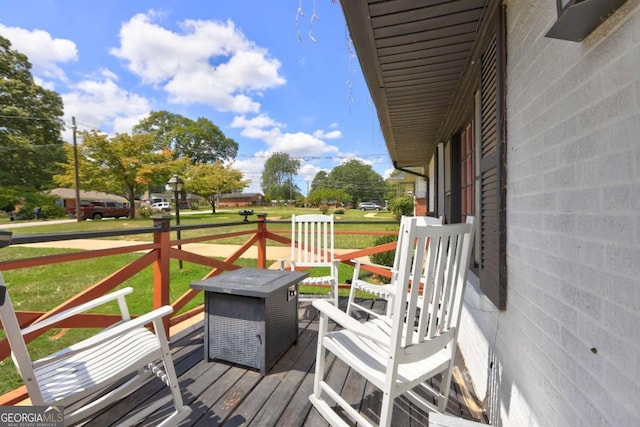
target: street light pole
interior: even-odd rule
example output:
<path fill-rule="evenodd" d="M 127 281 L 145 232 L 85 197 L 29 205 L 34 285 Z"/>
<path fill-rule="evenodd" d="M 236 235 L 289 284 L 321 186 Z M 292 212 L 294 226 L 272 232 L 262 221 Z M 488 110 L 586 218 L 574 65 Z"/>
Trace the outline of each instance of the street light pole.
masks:
<path fill-rule="evenodd" d="M 76 134 L 77 130 L 75 115 L 72 118 L 73 144 L 74 166 L 74 174 L 75 196 L 75 200 L 76 220 L 81 223 L 82 217 L 80 196 L 80 192 L 79 185 L 80 187 L 79 176 L 79 165 L 78 161 L 77 138 Z"/>
<path fill-rule="evenodd" d="M 180 202 L 179 198 L 179 194 L 182 190 L 184 182 L 180 178 L 177 174 L 174 174 L 168 182 L 169 187 L 174 191 L 175 206 L 176 218 L 176 226 L 180 226 L 180 221 L 179 206 Z M 181 240 L 181 232 L 179 228 L 176 231 L 178 241 Z M 181 258 L 178 260 L 179 268 L 182 269 L 183 267 Z M 181 244 L 178 244 L 178 249 L 181 250 Z"/>

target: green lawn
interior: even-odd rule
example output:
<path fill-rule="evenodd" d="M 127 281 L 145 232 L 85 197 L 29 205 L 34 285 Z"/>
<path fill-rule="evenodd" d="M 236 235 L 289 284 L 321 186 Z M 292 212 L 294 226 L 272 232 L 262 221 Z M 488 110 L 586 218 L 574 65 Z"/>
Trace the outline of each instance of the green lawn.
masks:
<path fill-rule="evenodd" d="M 134 260 L 140 254 L 124 254 L 102 258 L 78 261 L 3 272 L 14 305 L 17 310 L 47 311 Z M 113 220 L 74 222 L 52 225 L 44 221 L 38 222 L 38 226 L 11 229 L 15 235 L 53 233 L 147 227 L 153 223 L 148 217 L 134 220 Z M 95 330 L 87 329 L 73 330 L 53 329 L 28 345 L 32 358 L 36 359 L 93 334 Z M 150 310 L 152 305 L 152 268 L 148 267 L 121 285 L 134 287 L 134 293 L 128 297 L 131 314 L 141 314 Z M 393 220 L 391 213 L 378 213 L 372 218 L 357 210 L 351 210 L 342 215 L 337 215 L 337 230 L 379 231 L 384 230 L 397 231 L 397 225 L 377 225 L 375 220 Z M 201 279 L 210 269 L 186 262 L 180 271 L 176 260 L 171 260 L 171 301 L 188 290 L 190 282 Z M 240 218 L 236 211 L 225 211 L 214 214 L 208 212 L 181 216 L 181 224 L 200 224 L 234 222 Z M 0 250 L 0 260 L 31 258 L 69 251 L 64 249 L 47 249 L 16 246 Z M 8 358 L 0 362 L 0 395 L 21 385 L 21 381 L 14 368 L 12 361 Z M 371 246 L 377 237 L 370 234 L 356 235 L 344 235 L 336 234 L 336 248 L 358 249 Z M 268 213 L 268 219 L 289 219 L 292 213 L 317 213 L 317 209 L 294 209 L 273 208 L 263 210 Z M 256 229 L 254 224 L 204 230 L 183 231 L 182 236 L 187 237 L 228 232 L 233 230 Z M 353 270 L 351 266 L 341 264 L 339 272 L 341 284 L 352 277 Z M 215 243 L 240 244 L 247 240 L 247 235 Z M 117 304 L 112 304 L 97 310 L 104 313 L 117 313 Z M 368 220 L 369 224 L 339 224 L 339 220 Z M 257 261 L 250 259 L 239 259 L 237 265 L 255 266 Z M 121 237 L 131 240 L 151 240 L 151 235 Z M 183 310 L 187 310 L 202 303 L 202 297 L 197 297 Z M 270 229 L 289 230 L 288 224 L 271 224 Z M 300 292 L 305 293 L 321 291 L 310 287 L 301 287 Z M 326 273 L 311 270 L 311 276 Z M 347 289 L 340 291 L 343 296 L 349 294 Z M 269 240 L 268 245 L 277 244 Z"/>
<path fill-rule="evenodd" d="M 15 235 L 72 232 L 139 228 L 152 226 L 152 220 L 148 218 L 136 218 L 135 220 L 123 219 L 107 219 L 99 221 L 70 222 L 63 224 L 47 224 L 47 221 L 34 222 L 38 226 L 16 228 L 12 229 Z M 387 212 L 363 212 L 352 209 L 336 215 L 336 231 L 344 230 L 357 231 L 398 231 L 398 225 L 376 224 L 377 221 L 394 221 L 393 213 Z M 225 210 L 213 214 L 209 211 L 181 215 L 181 225 L 217 224 L 235 222 L 243 218 L 237 214 L 237 210 Z M 335 248 L 359 249 L 369 247 L 376 237 L 368 234 L 356 235 L 342 235 L 337 233 L 335 237 Z M 254 211 L 267 213 L 267 220 L 289 220 L 292 214 L 319 213 L 318 208 L 265 208 L 261 208 Z M 257 225 L 249 223 L 222 228 L 216 228 L 196 230 L 186 230 L 182 232 L 182 238 L 188 238 L 244 230 L 255 230 Z M 233 238 L 218 240 L 214 243 L 235 244 L 243 244 L 247 239 L 246 235 Z M 150 234 L 122 236 L 121 239 L 140 241 L 150 241 L 152 238 Z M 269 229 L 289 230 L 288 224 L 270 224 Z M 367 224 L 340 224 L 340 221 L 367 221 Z M 269 245 L 281 245 L 271 241 Z M 249 219 L 256 220 L 255 214 Z"/>

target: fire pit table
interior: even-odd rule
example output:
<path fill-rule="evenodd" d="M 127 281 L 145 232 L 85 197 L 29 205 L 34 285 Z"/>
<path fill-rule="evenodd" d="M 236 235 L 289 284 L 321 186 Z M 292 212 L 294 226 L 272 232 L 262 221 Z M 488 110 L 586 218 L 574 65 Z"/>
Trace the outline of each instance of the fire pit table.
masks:
<path fill-rule="evenodd" d="M 276 270 L 249 268 L 241 268 L 236 270 L 192 283 L 190 288 L 204 291 L 205 312 L 204 325 L 204 344 L 205 360 L 221 360 L 259 369 L 263 376 L 298 338 L 298 295 L 297 286 L 309 273 Z"/>

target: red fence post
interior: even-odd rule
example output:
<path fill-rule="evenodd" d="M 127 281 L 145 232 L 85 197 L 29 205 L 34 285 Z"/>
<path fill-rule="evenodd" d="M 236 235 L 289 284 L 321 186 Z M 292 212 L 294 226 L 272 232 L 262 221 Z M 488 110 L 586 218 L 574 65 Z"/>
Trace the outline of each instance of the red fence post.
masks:
<path fill-rule="evenodd" d="M 267 213 L 257 213 L 258 224 L 258 228 L 257 232 L 258 236 L 257 248 L 258 252 L 257 267 L 260 268 L 266 268 L 266 233 L 267 229 L 266 222 Z"/>
<path fill-rule="evenodd" d="M 157 254 L 156 260 L 153 265 L 153 309 L 158 308 L 162 306 L 170 304 L 170 221 L 172 217 L 169 215 L 152 215 L 153 225 L 156 230 L 154 233 L 154 243 L 159 244 L 159 248 L 155 250 Z M 167 335 L 169 332 L 169 319 L 167 316 L 163 321 Z"/>

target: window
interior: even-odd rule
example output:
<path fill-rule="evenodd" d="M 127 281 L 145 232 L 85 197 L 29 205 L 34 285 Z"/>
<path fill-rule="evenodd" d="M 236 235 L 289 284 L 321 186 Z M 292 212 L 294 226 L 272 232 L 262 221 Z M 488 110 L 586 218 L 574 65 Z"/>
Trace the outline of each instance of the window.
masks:
<path fill-rule="evenodd" d="M 475 208 L 474 205 L 474 179 L 473 156 L 473 138 L 472 125 L 470 122 L 465 128 L 461 135 L 461 207 L 462 221 L 463 223 L 468 215 L 474 215 Z"/>

